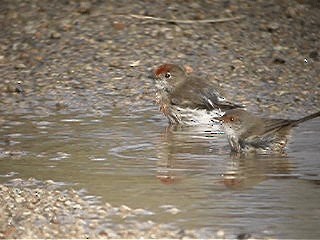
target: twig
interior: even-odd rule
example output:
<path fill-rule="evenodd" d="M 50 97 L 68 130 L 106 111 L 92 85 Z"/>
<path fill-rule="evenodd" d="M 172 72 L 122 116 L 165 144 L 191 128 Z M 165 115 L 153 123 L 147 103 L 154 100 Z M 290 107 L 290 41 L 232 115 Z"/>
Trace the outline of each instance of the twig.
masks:
<path fill-rule="evenodd" d="M 172 23 L 190 24 L 197 23 L 218 23 L 232 21 L 233 21 L 245 18 L 243 17 L 245 16 L 241 16 L 226 18 L 212 19 L 194 20 L 190 20 L 172 19 L 168 19 L 156 17 L 141 15 L 130 14 L 128 15 L 116 15 L 119 16 L 129 17 L 133 18 L 145 20 L 158 21 Z"/>

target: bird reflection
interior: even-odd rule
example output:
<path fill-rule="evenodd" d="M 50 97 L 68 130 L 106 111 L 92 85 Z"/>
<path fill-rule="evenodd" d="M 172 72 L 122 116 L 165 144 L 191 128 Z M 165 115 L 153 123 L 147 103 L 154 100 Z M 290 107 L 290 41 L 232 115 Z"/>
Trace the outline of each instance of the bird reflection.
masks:
<path fill-rule="evenodd" d="M 173 184 L 181 181 L 181 179 L 185 177 L 185 173 L 189 174 L 199 172 L 203 168 L 205 168 L 206 159 L 212 150 L 210 147 L 211 138 L 214 138 L 217 134 L 207 129 L 196 127 L 186 127 L 178 125 L 167 126 L 161 135 L 161 142 L 158 153 L 158 159 L 159 157 L 157 172 L 158 173 L 157 177 L 163 184 Z M 203 159 L 198 161 L 195 161 L 196 157 Z"/>
<path fill-rule="evenodd" d="M 168 185 L 180 183 L 183 181 L 188 181 L 192 178 L 199 178 L 198 181 L 205 181 L 200 185 L 213 185 L 230 189 L 238 189 L 251 188 L 269 179 L 293 177 L 290 174 L 295 167 L 290 159 L 287 155 L 283 154 L 232 154 L 231 155 L 226 141 L 223 135 L 213 131 L 196 128 L 174 126 L 170 126 L 166 128 L 161 137 L 161 143 L 158 150 L 158 155 L 157 178 L 162 183 Z"/>
<path fill-rule="evenodd" d="M 231 154 L 227 161 L 228 169 L 222 174 L 222 182 L 224 186 L 230 189 L 241 189 L 254 187 L 260 183 L 270 179 L 288 178 L 292 178 L 291 171 L 296 168 L 288 156 L 284 154 Z"/>

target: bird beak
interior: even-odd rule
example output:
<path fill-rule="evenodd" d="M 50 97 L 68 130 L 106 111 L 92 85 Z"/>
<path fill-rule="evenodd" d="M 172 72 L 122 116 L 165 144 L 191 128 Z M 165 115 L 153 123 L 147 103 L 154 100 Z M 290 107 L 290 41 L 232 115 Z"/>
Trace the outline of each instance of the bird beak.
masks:
<path fill-rule="evenodd" d="M 212 121 L 215 122 L 220 122 L 222 124 L 224 121 L 223 117 L 216 117 L 212 118 Z"/>

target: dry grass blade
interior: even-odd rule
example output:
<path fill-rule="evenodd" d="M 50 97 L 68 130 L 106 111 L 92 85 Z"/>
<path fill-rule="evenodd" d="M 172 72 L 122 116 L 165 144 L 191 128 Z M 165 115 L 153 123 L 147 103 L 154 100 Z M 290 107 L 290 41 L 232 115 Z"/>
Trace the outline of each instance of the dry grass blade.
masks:
<path fill-rule="evenodd" d="M 232 21 L 233 21 L 245 18 L 243 17 L 245 16 L 239 16 L 227 18 L 212 19 L 194 20 L 190 20 L 174 19 L 170 19 L 155 17 L 143 15 L 130 14 L 128 15 L 116 15 L 118 16 L 122 16 L 126 17 L 139 19 L 144 20 L 158 21 L 162 22 L 175 23 L 187 24 L 202 23 L 218 23 Z"/>

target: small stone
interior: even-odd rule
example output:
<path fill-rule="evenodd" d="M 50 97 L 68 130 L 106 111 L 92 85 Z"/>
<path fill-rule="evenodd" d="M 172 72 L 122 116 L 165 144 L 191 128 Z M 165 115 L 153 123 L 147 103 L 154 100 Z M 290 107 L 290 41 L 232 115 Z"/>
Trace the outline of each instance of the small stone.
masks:
<path fill-rule="evenodd" d="M 25 69 L 26 67 L 26 65 L 22 63 L 18 63 L 20 64 L 15 65 L 15 69 Z"/>
<path fill-rule="evenodd" d="M 279 45 L 276 45 L 272 48 L 276 51 L 284 51 L 288 49 L 288 47 Z"/>
<path fill-rule="evenodd" d="M 63 203 L 67 206 L 69 206 L 73 204 L 73 202 L 69 200 L 67 200 Z"/>
<path fill-rule="evenodd" d="M 280 111 L 280 108 L 277 106 L 273 105 L 269 107 L 269 111 L 275 113 Z"/>
<path fill-rule="evenodd" d="M 318 60 L 319 59 L 319 55 L 317 51 L 313 51 L 309 53 L 309 57 L 313 59 L 314 60 Z"/>
<path fill-rule="evenodd" d="M 172 32 L 165 32 L 164 37 L 165 35 L 165 39 L 170 40 L 174 39 L 174 36 Z"/>
<path fill-rule="evenodd" d="M 218 230 L 216 233 L 217 237 L 219 238 L 223 238 L 225 234 L 226 233 L 222 230 Z"/>
<path fill-rule="evenodd" d="M 290 18 L 294 18 L 297 14 L 297 12 L 295 8 L 293 7 L 288 7 L 286 11 L 286 16 Z"/>
<path fill-rule="evenodd" d="M 267 31 L 272 32 L 277 31 L 275 30 L 279 29 L 280 26 L 279 23 L 275 22 L 272 22 L 270 23 L 266 26 L 267 30 Z"/>
<path fill-rule="evenodd" d="M 138 209 L 133 210 L 133 214 L 138 215 L 153 215 L 154 213 L 150 211 L 140 208 Z"/>
<path fill-rule="evenodd" d="M 166 212 L 170 213 L 174 215 L 175 215 L 181 212 L 182 211 L 177 208 L 173 207 L 174 208 L 167 209 Z"/>
<path fill-rule="evenodd" d="M 56 31 L 54 31 L 50 32 L 50 35 L 49 35 L 51 39 L 60 39 L 61 38 L 61 34 L 60 33 Z"/>
<path fill-rule="evenodd" d="M 4 191 L 5 192 L 9 191 L 9 188 L 3 185 L 0 185 L 0 191 Z"/>
<path fill-rule="evenodd" d="M 56 183 L 52 180 L 46 180 L 45 183 L 47 184 L 54 185 Z"/>
<path fill-rule="evenodd" d="M 305 7 L 303 4 L 295 4 L 297 5 L 288 7 L 285 13 L 287 17 L 292 18 L 297 18 L 295 17 L 300 16 L 304 14 L 306 8 Z"/>
<path fill-rule="evenodd" d="M 84 69 L 88 71 L 94 70 L 93 69 L 93 68 L 90 64 L 86 64 L 88 65 L 85 65 Z"/>
<path fill-rule="evenodd" d="M 86 14 L 90 13 L 92 5 L 91 4 L 89 1 L 83 1 L 82 3 L 81 1 L 79 7 L 77 11 L 82 14 Z"/>
<path fill-rule="evenodd" d="M 195 71 L 193 69 L 190 65 L 184 65 L 184 67 L 185 71 L 189 74 Z"/>
<path fill-rule="evenodd" d="M 278 95 L 280 96 L 285 95 L 290 93 L 288 91 L 280 90 L 282 91 L 278 91 L 277 94 Z"/>
<path fill-rule="evenodd" d="M 285 64 L 286 62 L 286 60 L 282 58 L 278 57 L 276 57 L 273 59 L 273 63 L 278 64 Z"/>
<path fill-rule="evenodd" d="M 252 236 L 251 235 L 250 233 L 242 233 L 237 235 L 237 239 L 241 240 L 248 239 Z"/>
<path fill-rule="evenodd" d="M 59 103 L 58 101 L 55 105 L 56 109 L 59 110 L 67 108 L 68 105 L 66 105 L 68 104 L 61 101 Z"/>
<path fill-rule="evenodd" d="M 140 60 L 136 60 L 138 61 L 132 61 L 134 62 L 130 63 L 130 67 L 134 67 L 139 66 L 140 62 Z"/>
<path fill-rule="evenodd" d="M 110 208 L 112 208 L 112 205 L 110 203 L 106 202 L 105 205 L 105 207 Z"/>
<path fill-rule="evenodd" d="M 115 21 L 113 24 L 114 29 L 118 30 L 122 30 L 125 29 L 126 25 L 125 24 L 121 22 Z"/>
<path fill-rule="evenodd" d="M 125 205 L 121 205 L 120 207 L 120 211 L 123 212 L 129 212 L 133 210 L 129 207 Z"/>
<path fill-rule="evenodd" d="M 25 201 L 26 200 L 22 197 L 16 197 L 15 200 L 17 203 L 21 203 Z"/>
<path fill-rule="evenodd" d="M 50 223 L 57 224 L 61 223 L 60 222 L 57 217 L 58 216 L 54 216 L 50 219 Z"/>

